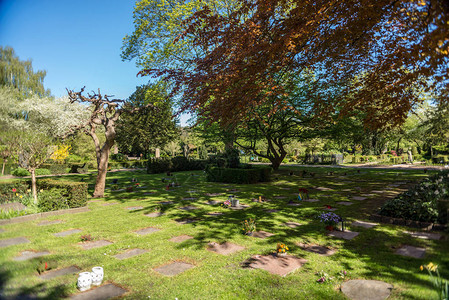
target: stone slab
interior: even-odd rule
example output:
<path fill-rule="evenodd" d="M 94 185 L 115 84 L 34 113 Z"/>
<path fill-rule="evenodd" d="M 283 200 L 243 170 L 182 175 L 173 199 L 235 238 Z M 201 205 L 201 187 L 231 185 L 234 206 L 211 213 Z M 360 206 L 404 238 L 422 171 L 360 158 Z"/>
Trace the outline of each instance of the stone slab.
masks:
<path fill-rule="evenodd" d="M 317 187 L 314 189 L 321 191 L 332 191 L 333 189 L 325 187 Z"/>
<path fill-rule="evenodd" d="M 170 239 L 169 240 L 169 241 L 177 243 L 180 243 L 187 240 L 192 239 L 193 239 L 193 237 L 188 235 L 182 235 L 174 237 Z"/>
<path fill-rule="evenodd" d="M 72 229 L 70 230 L 64 231 L 57 233 L 52 234 L 56 237 L 63 237 L 73 234 L 81 232 L 83 230 L 76 229 Z"/>
<path fill-rule="evenodd" d="M 15 237 L 17 238 L 12 238 L 8 239 L 0 240 L 0 248 L 9 246 L 14 245 L 22 244 L 26 243 L 30 243 L 30 240 L 29 240 L 24 237 Z"/>
<path fill-rule="evenodd" d="M 134 249 L 130 249 L 122 253 L 113 256 L 116 258 L 120 260 L 121 260 L 133 257 L 139 255 L 140 255 L 149 251 L 150 250 L 136 248 Z"/>
<path fill-rule="evenodd" d="M 103 206 L 109 206 L 114 205 L 119 203 L 116 202 L 108 202 L 110 203 L 106 203 L 100 204 Z"/>
<path fill-rule="evenodd" d="M 66 268 L 56 270 L 52 270 L 38 275 L 38 279 L 39 278 L 43 280 L 49 280 L 58 277 L 63 276 L 69 274 L 75 274 L 81 271 L 82 270 L 75 266 L 71 266 Z"/>
<path fill-rule="evenodd" d="M 114 243 L 104 240 L 98 240 L 100 241 L 96 241 L 84 242 L 79 244 L 84 250 L 88 250 L 90 249 L 97 248 L 109 245 Z"/>
<path fill-rule="evenodd" d="M 356 226 L 366 228 L 368 229 L 378 225 L 377 223 L 374 223 L 362 221 L 357 220 L 355 221 L 350 225 L 352 226 Z"/>
<path fill-rule="evenodd" d="M 144 208 L 145 207 L 139 206 L 133 206 L 131 207 L 126 207 L 127 210 L 140 210 Z"/>
<path fill-rule="evenodd" d="M 182 262 L 175 262 L 153 269 L 157 272 L 162 274 L 166 276 L 174 276 L 194 267 L 195 266 L 188 263 Z"/>
<path fill-rule="evenodd" d="M 154 192 L 144 192 L 143 195 L 147 196 L 148 195 L 152 195 L 156 193 Z"/>
<path fill-rule="evenodd" d="M 376 190 L 372 190 L 371 193 L 376 193 L 381 194 L 385 192 L 385 191 Z"/>
<path fill-rule="evenodd" d="M 376 195 L 374 194 L 369 193 L 367 194 L 361 194 L 361 196 L 366 197 L 371 197 Z"/>
<path fill-rule="evenodd" d="M 219 216 L 225 214 L 221 212 L 209 212 L 205 215 L 214 216 Z"/>
<path fill-rule="evenodd" d="M 349 299 L 354 300 L 380 300 L 387 299 L 390 295 L 393 285 L 381 281 L 373 280 L 348 280 L 350 281 L 343 282 L 341 286 L 341 290 Z"/>
<path fill-rule="evenodd" d="M 234 207 L 230 206 L 232 207 L 228 207 L 233 210 L 241 210 L 251 207 L 248 205 L 240 204 L 239 206 Z"/>
<path fill-rule="evenodd" d="M 181 225 L 188 224 L 189 224 L 197 222 L 197 220 L 193 219 L 177 219 L 179 220 L 174 220 L 179 224 L 183 224 Z"/>
<path fill-rule="evenodd" d="M 330 208 L 327 207 L 323 208 L 324 210 L 329 211 L 335 211 L 338 209 L 336 208 L 331 208 L 333 207 Z"/>
<path fill-rule="evenodd" d="M 362 201 L 367 199 L 367 197 L 357 196 L 352 197 L 351 199 L 359 201 Z"/>
<path fill-rule="evenodd" d="M 301 206 L 301 203 L 289 203 L 286 205 L 291 206 Z"/>
<path fill-rule="evenodd" d="M 342 202 L 337 202 L 337 204 L 347 206 L 353 205 L 354 203 L 346 201 L 340 201 Z"/>
<path fill-rule="evenodd" d="M 44 220 L 37 224 L 37 226 L 42 226 L 51 225 L 63 223 L 63 221 L 61 220 Z"/>
<path fill-rule="evenodd" d="M 208 205 L 216 205 L 220 203 L 219 201 L 212 200 L 205 203 Z"/>
<path fill-rule="evenodd" d="M 275 196 L 272 198 L 277 199 L 285 199 L 288 197 L 284 196 Z"/>
<path fill-rule="evenodd" d="M 119 297 L 123 295 L 127 292 L 126 290 L 120 287 L 113 284 L 107 284 L 72 296 L 68 299 L 75 300 L 105 300 Z"/>
<path fill-rule="evenodd" d="M 174 202 L 172 201 L 162 201 L 158 203 L 164 205 L 174 204 Z"/>
<path fill-rule="evenodd" d="M 155 217 L 159 217 L 163 215 L 163 213 L 159 212 L 153 212 L 151 213 L 145 214 L 145 216 L 153 218 Z"/>
<path fill-rule="evenodd" d="M 329 256 L 334 254 L 335 252 L 336 254 L 336 250 L 325 246 L 322 246 L 314 244 L 308 244 L 298 243 L 297 245 L 304 250 L 309 252 L 317 254 L 323 256 Z"/>
<path fill-rule="evenodd" d="M 256 255 L 251 257 L 252 258 L 243 264 L 247 266 L 256 269 L 262 269 L 267 271 L 273 274 L 281 276 L 285 276 L 290 273 L 303 266 L 308 260 L 289 255 L 282 257 L 278 257 L 274 255 L 268 255 L 264 256 L 260 255 Z"/>
<path fill-rule="evenodd" d="M 301 225 L 300 223 L 292 222 L 287 222 L 285 223 L 284 224 L 284 225 L 290 228 L 295 228 L 301 226 Z"/>
<path fill-rule="evenodd" d="M 421 239 L 436 240 L 440 240 L 442 236 L 442 235 L 438 233 L 422 232 L 411 232 L 405 231 L 405 232 L 413 237 Z"/>
<path fill-rule="evenodd" d="M 426 252 L 425 248 L 422 248 L 413 246 L 405 245 L 397 250 L 395 253 L 399 255 L 416 258 L 422 258 L 424 257 Z"/>
<path fill-rule="evenodd" d="M 205 193 L 204 195 L 209 197 L 213 197 L 225 195 L 222 193 Z"/>
<path fill-rule="evenodd" d="M 264 211 L 267 213 L 275 213 L 281 211 L 277 209 L 269 209 Z"/>
<path fill-rule="evenodd" d="M 149 228 L 145 228 L 135 231 L 133 231 L 139 235 L 145 235 L 155 232 L 160 231 L 160 229 L 152 227 L 147 227 Z"/>
<path fill-rule="evenodd" d="M 188 211 L 193 210 L 199 209 L 199 207 L 193 206 L 184 206 L 186 207 L 181 207 L 180 209 Z"/>
<path fill-rule="evenodd" d="M 258 238 L 264 239 L 268 237 L 273 236 L 274 234 L 264 231 L 255 231 L 257 232 L 253 232 L 252 236 Z"/>
<path fill-rule="evenodd" d="M 39 252 L 29 251 L 23 251 L 20 256 L 15 257 L 13 260 L 18 261 L 23 261 L 39 257 L 45 256 L 50 254 L 50 252 L 46 251 Z"/>
<path fill-rule="evenodd" d="M 358 233 L 360 232 L 354 232 L 346 230 L 347 231 L 333 231 L 327 234 L 330 236 L 340 238 L 347 240 L 351 240 L 360 234 Z"/>
<path fill-rule="evenodd" d="M 26 209 L 26 206 L 21 203 L 17 202 L 11 202 L 13 203 L 9 203 L 1 204 L 0 206 L 0 210 L 7 211 L 13 210 L 16 211 L 21 211 Z"/>
<path fill-rule="evenodd" d="M 309 203 L 318 202 L 321 200 L 315 199 L 305 199 L 301 201 L 306 202 L 311 202 Z"/>
<path fill-rule="evenodd" d="M 245 247 L 235 244 L 228 242 L 223 243 L 221 244 L 214 242 L 208 244 L 207 250 L 218 254 L 225 255 L 229 255 L 239 251 L 241 251 L 245 249 Z"/>
<path fill-rule="evenodd" d="M 182 198 L 182 200 L 189 201 L 197 200 L 199 198 L 193 197 L 184 197 L 186 198 Z"/>
<path fill-rule="evenodd" d="M 189 193 L 196 193 L 199 191 L 193 190 L 190 190 L 185 192 Z"/>

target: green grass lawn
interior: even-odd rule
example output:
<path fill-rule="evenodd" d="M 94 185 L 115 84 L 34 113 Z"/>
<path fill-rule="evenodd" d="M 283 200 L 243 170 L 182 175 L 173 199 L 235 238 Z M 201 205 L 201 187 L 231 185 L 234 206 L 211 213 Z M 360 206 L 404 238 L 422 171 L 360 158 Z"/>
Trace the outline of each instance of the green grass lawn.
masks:
<path fill-rule="evenodd" d="M 272 182 L 252 185 L 236 185 L 205 182 L 203 172 L 187 172 L 175 173 L 173 178 L 182 186 L 166 190 L 161 178 L 168 178 L 165 174 L 149 175 L 142 172 L 118 172 L 108 174 L 107 187 L 111 187 L 112 179 L 117 179 L 121 187 L 129 186 L 134 176 L 143 187 L 132 192 L 107 190 L 105 198 L 89 203 L 90 212 L 47 217 L 46 220 L 63 220 L 60 224 L 37 226 L 43 219 L 1 226 L 0 240 L 22 236 L 27 237 L 32 243 L 5 247 L 0 250 L 0 278 L 4 295 L 35 294 L 42 298 L 54 299 L 77 293 L 76 283 L 77 275 L 67 275 L 47 281 L 37 278 L 36 266 L 39 259 L 24 261 L 13 261 L 24 250 L 52 252 L 43 259 L 57 262 L 59 269 L 75 265 L 83 271 L 90 271 L 93 266 L 103 266 L 105 274 L 105 280 L 128 289 L 125 299 L 346 299 L 338 288 L 343 281 L 351 279 L 375 279 L 393 284 L 392 299 L 431 299 L 437 296 L 432 287 L 427 273 L 418 271 L 420 266 L 429 262 L 438 263 L 442 277 L 449 278 L 449 244 L 445 235 L 440 241 L 425 240 L 413 238 L 404 232 L 410 228 L 382 224 L 370 229 L 348 226 L 349 230 L 361 233 L 350 241 L 327 236 L 323 225 L 316 218 L 326 204 L 338 208 L 335 212 L 349 220 L 364 220 L 387 199 L 393 197 L 403 189 L 428 175 L 419 170 L 367 170 L 315 168 L 309 170 L 316 173 L 314 177 L 288 176 L 290 169 L 297 173 L 301 168 L 288 167 L 274 173 Z M 290 249 L 290 254 L 308 260 L 303 267 L 284 277 L 273 275 L 264 270 L 244 268 L 242 263 L 253 255 L 272 253 L 278 243 L 286 243 Z M 206 204 L 208 200 L 226 201 L 229 189 L 236 189 L 239 202 L 251 206 L 244 210 L 233 210 Z M 195 266 L 173 278 L 159 274 L 153 269 L 175 261 L 183 261 Z M 207 251 L 207 243 L 226 241 L 245 247 L 242 251 L 226 256 Z M 256 219 L 257 229 L 275 234 L 265 239 L 242 235 L 241 222 L 251 217 Z M 402 245 L 412 245 L 426 248 L 427 252 L 424 260 L 400 256 L 393 253 Z M 335 254 L 327 257 L 305 251 L 296 243 L 313 243 L 338 249 Z M 98 240 L 107 240 L 114 243 L 97 249 L 83 250 L 80 245 L 80 237 L 87 234 Z M 297 199 L 296 191 L 301 187 L 309 188 L 311 197 L 321 201 L 313 203 L 304 203 L 300 206 L 287 206 L 288 201 Z M 147 249 L 149 252 L 120 261 L 112 256 L 133 248 Z M 353 195 L 370 194 L 372 190 L 384 190 L 385 194 L 376 194 L 363 201 L 349 200 Z M 328 283 L 316 283 L 320 270 L 327 273 L 335 279 Z M 56 237 L 52 234 L 69 229 L 80 229 L 83 231 L 66 237 Z M 69 180 L 80 180 L 83 176 L 93 189 L 94 175 L 65 176 Z M 159 231 L 143 236 L 133 232 L 147 227 L 157 227 Z M 188 234 L 194 238 L 179 243 L 169 242 L 169 238 Z M 181 225 L 174 220 L 188 218 L 197 219 L 195 223 Z M 153 219 L 144 215 L 159 209 L 164 214 Z M 268 198 L 271 202 L 257 203 L 251 200 L 260 196 Z M 289 221 L 301 223 L 300 227 L 290 228 L 283 224 Z M 394 182 L 407 182 L 404 187 L 387 187 Z M 353 202 L 353 206 L 344 206 L 335 203 L 344 200 Z M 200 209 L 186 211 L 178 208 L 194 205 Z M 347 278 L 339 278 L 338 272 L 347 270 Z M 204 193 L 225 193 L 221 196 L 209 197 Z M 221 216 L 209 216 L 207 212 L 223 212 Z M 312 187 L 324 187 L 333 189 L 329 191 L 317 190 Z M 160 205 L 159 201 L 173 201 L 173 204 Z M 132 206 L 143 206 L 138 210 L 126 210 Z M 267 209 L 278 209 L 276 213 L 266 213 Z M 109 202 L 118 203 L 110 206 L 101 205 Z M 335 175 L 327 175 L 331 171 L 336 171 Z M 277 196 L 287 197 L 280 200 Z M 192 197 L 197 199 L 183 200 Z"/>

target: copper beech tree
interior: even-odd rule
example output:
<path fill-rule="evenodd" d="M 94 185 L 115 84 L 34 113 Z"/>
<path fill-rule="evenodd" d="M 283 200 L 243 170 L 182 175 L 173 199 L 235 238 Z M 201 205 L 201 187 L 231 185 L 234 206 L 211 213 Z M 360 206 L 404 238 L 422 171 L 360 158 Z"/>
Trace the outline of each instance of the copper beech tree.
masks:
<path fill-rule="evenodd" d="M 315 81 L 311 83 L 311 91 L 314 95 L 312 112 L 315 117 L 322 118 L 342 113 L 347 114 L 355 108 L 366 112 L 365 125 L 377 128 L 387 125 L 393 127 L 403 122 L 410 111 L 422 100 L 415 91 L 432 92 L 438 100 L 447 101 L 449 81 L 449 1 L 445 0 L 314 0 L 242 0 L 238 9 L 226 16 L 215 14 L 207 7 L 191 16 L 185 23 L 185 32 L 178 38 L 191 41 L 193 49 L 202 49 L 203 56 L 191 60 L 191 68 L 177 69 L 142 70 L 139 74 L 165 77 L 177 84 L 174 92 L 182 93 L 183 109 L 197 112 L 222 123 L 235 123 L 246 118 L 251 111 L 263 103 L 279 101 L 279 105 L 288 109 L 281 99 L 288 99 L 290 92 L 283 83 L 284 74 L 298 74 L 308 69 L 315 74 Z M 340 91 L 337 98 L 333 92 L 337 87 Z"/>
<path fill-rule="evenodd" d="M 72 128 L 72 133 L 78 130 L 83 130 L 85 134 L 91 136 L 95 145 L 98 172 L 94 192 L 93 197 L 103 197 L 108 166 L 108 162 L 111 149 L 115 143 L 116 131 L 116 124 L 121 114 L 125 111 L 132 113 L 142 108 L 152 107 L 152 103 L 140 108 L 134 108 L 126 104 L 125 100 L 115 99 L 110 99 L 111 96 L 101 94 L 99 89 L 98 93 L 88 94 L 84 97 L 83 93 L 85 88 L 83 87 L 80 92 L 75 92 L 71 90 L 67 90 L 71 102 L 88 103 L 91 110 L 91 116 L 82 124 Z M 105 141 L 102 145 L 97 135 L 97 130 L 100 126 L 104 131 Z"/>

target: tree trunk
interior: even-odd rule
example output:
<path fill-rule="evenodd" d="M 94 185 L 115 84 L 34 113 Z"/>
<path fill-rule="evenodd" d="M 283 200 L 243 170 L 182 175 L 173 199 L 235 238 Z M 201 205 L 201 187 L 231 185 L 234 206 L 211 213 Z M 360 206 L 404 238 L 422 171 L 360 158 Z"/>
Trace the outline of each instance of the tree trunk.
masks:
<path fill-rule="evenodd" d="M 96 198 L 102 197 L 104 196 L 105 184 L 107 173 L 108 167 L 108 163 L 110 148 L 104 147 L 100 153 L 99 158 L 97 162 L 97 167 L 98 171 L 96 181 L 93 197 Z"/>
<path fill-rule="evenodd" d="M 36 181 L 35 168 L 34 168 L 29 169 L 29 170 L 31 174 L 32 188 L 32 193 L 34 201 L 34 202 L 36 205 L 38 204 L 37 193 Z"/>
<path fill-rule="evenodd" d="M 2 167 L 2 171 L 1 175 L 3 176 L 4 174 L 5 166 L 7 162 L 7 159 L 5 159 L 4 158 Z"/>
<path fill-rule="evenodd" d="M 274 157 L 270 157 L 270 162 L 271 160 L 272 165 L 271 165 L 274 170 L 278 170 L 282 162 L 286 155 L 287 154 L 281 154 L 280 156 Z"/>

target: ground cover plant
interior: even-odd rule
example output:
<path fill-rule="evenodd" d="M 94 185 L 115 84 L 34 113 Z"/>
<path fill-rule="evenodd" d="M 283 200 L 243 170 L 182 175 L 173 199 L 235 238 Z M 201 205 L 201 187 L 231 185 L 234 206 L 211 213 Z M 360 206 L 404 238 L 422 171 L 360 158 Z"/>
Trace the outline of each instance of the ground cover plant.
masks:
<path fill-rule="evenodd" d="M 50 252 L 45 258 L 57 263 L 58 269 L 76 265 L 83 273 L 98 265 L 104 268 L 105 280 L 127 289 L 124 299 L 346 299 L 339 287 L 344 281 L 354 279 L 371 279 L 384 281 L 393 285 L 391 299 L 431 299 L 439 297 L 427 274 L 419 271 L 420 266 L 431 262 L 440 266 L 441 278 L 449 278 L 449 247 L 444 233 L 441 240 L 418 239 L 405 232 L 413 229 L 394 225 L 381 224 L 372 228 L 351 226 L 353 220 L 369 221 L 367 217 L 385 202 L 429 175 L 421 170 L 391 170 L 282 167 L 272 175 L 272 182 L 247 185 L 212 183 L 206 181 L 204 173 L 199 171 L 174 173 L 168 178 L 166 174 L 148 174 L 144 171 L 108 173 L 105 197 L 88 202 L 89 212 L 53 216 L 17 224 L 0 225 L 0 242 L 9 238 L 26 237 L 31 243 L 3 247 L 0 253 L 2 295 L 35 295 L 42 298 L 55 299 L 78 293 L 76 286 L 76 273 L 44 281 L 37 277 L 36 267 L 38 259 L 14 261 L 23 251 Z M 271 255 L 278 244 L 288 245 L 288 255 L 308 260 L 301 268 L 283 277 L 258 269 L 248 268 L 244 262 L 254 255 Z M 328 236 L 325 227 L 318 217 L 328 206 L 338 209 L 334 212 L 344 218 L 350 231 L 360 233 L 353 240 L 347 240 Z M 174 276 L 164 276 L 157 269 L 173 262 L 187 263 L 194 267 Z M 405 244 L 426 248 L 425 258 L 414 258 L 397 255 L 395 251 Z M 243 234 L 242 221 L 256 219 L 258 232 L 264 231 L 273 234 L 263 239 Z M 210 243 L 231 243 L 244 248 L 227 256 L 207 250 Z M 88 174 L 57 177 L 53 179 L 89 182 L 89 194 L 93 192 L 95 177 Z M 328 257 L 307 250 L 303 245 L 320 245 L 337 251 Z M 229 195 L 234 195 L 246 209 L 225 208 L 220 205 L 227 200 Z M 122 260 L 118 259 L 114 255 L 126 253 L 133 249 L 142 249 L 147 252 Z M 308 189 L 310 199 L 318 202 L 298 201 L 299 188 Z M 106 240 L 106 246 L 84 250 L 84 246 Z M 324 275 L 328 274 L 333 279 L 325 284 L 318 282 Z M 167 180 L 179 183 L 176 187 L 167 186 Z M 76 232 L 65 236 L 53 236 L 63 232 Z M 39 226 L 44 221 L 55 222 L 49 225 Z M 87 236 L 93 237 L 91 242 L 81 238 Z M 133 191 L 125 191 L 128 186 L 134 186 Z M 174 238 L 183 239 L 179 242 L 170 241 Z M 361 196 L 364 200 L 353 200 Z M 349 202 L 353 205 L 338 204 Z"/>

